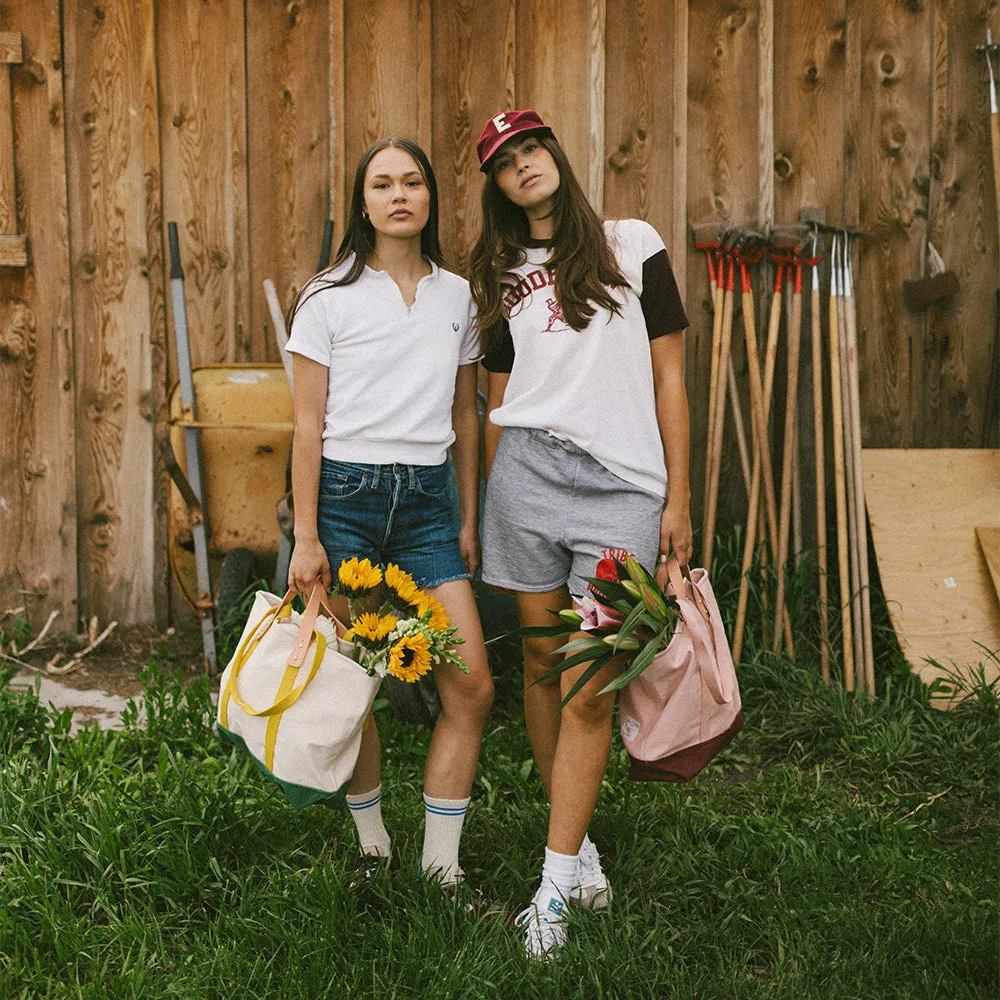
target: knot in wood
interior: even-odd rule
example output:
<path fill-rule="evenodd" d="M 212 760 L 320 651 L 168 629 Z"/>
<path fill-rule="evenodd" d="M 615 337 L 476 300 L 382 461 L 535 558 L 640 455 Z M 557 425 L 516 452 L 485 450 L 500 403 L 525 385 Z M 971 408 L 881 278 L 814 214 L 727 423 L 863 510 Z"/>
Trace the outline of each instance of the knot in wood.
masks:
<path fill-rule="evenodd" d="M 46 83 L 47 78 L 47 72 L 43 64 L 37 60 L 34 59 L 23 64 L 23 69 L 32 82 L 38 84 Z"/>
<path fill-rule="evenodd" d="M 787 154 L 782 153 L 776 156 L 774 163 L 775 172 L 779 180 L 783 181 L 787 181 L 794 175 L 794 164 Z"/>
<path fill-rule="evenodd" d="M 35 317 L 34 313 L 23 300 L 17 299 L 8 304 L 12 306 L 10 323 L 0 331 L 0 359 L 17 360 L 24 360 L 29 354 L 29 345 L 33 342 L 35 327 Z"/>
<path fill-rule="evenodd" d="M 883 147 L 888 155 L 897 158 L 901 155 L 901 151 L 907 139 L 907 131 L 900 121 L 897 120 L 886 123 L 883 132 Z"/>
<path fill-rule="evenodd" d="M 733 34 L 740 29 L 746 24 L 748 15 L 746 9 L 740 8 L 729 15 L 726 20 L 726 26 L 730 34 Z"/>
<path fill-rule="evenodd" d="M 960 196 L 962 188 L 960 179 L 956 179 L 944 188 L 944 196 L 946 204 L 953 206 Z"/>
<path fill-rule="evenodd" d="M 806 68 L 804 76 L 804 82 L 807 87 L 813 87 L 817 84 L 819 75 L 818 67 L 814 61 L 810 60 Z"/>
<path fill-rule="evenodd" d="M 88 278 L 93 276 L 97 270 L 97 264 L 95 256 L 89 252 L 85 252 L 78 258 L 78 265 L 80 269 Z"/>
<path fill-rule="evenodd" d="M 95 111 L 91 110 L 86 110 L 81 117 L 82 125 L 82 131 L 88 135 L 95 131 L 97 115 Z"/>
<path fill-rule="evenodd" d="M 25 466 L 25 477 L 30 480 L 31 479 L 43 478 L 46 474 L 47 470 L 45 463 L 40 462 L 38 463 L 30 463 Z"/>
<path fill-rule="evenodd" d="M 100 23 L 105 20 L 105 12 L 102 7 L 98 6 L 94 6 L 94 18 L 96 22 Z"/>
<path fill-rule="evenodd" d="M 228 266 L 229 260 L 229 256 L 227 252 L 224 248 L 216 247 L 209 252 L 209 261 L 212 268 L 219 271 L 223 270 Z"/>
<path fill-rule="evenodd" d="M 296 26 L 301 10 L 301 4 L 293 0 L 286 5 L 286 11 L 289 28 L 293 28 Z"/>
<path fill-rule="evenodd" d="M 897 63 L 895 58 L 891 52 L 883 52 L 879 63 L 879 67 L 884 77 L 883 84 L 887 85 L 892 82 L 897 70 Z"/>
<path fill-rule="evenodd" d="M 50 593 L 51 587 L 51 583 L 48 577 L 43 574 L 36 579 L 34 585 L 34 589 L 37 594 L 42 597 L 46 596 Z"/>

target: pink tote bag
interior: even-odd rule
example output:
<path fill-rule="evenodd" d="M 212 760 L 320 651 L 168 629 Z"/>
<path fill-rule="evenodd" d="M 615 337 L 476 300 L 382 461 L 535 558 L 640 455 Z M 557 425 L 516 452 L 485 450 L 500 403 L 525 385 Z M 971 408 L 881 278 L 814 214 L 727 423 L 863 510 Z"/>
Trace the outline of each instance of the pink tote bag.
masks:
<path fill-rule="evenodd" d="M 621 734 L 631 760 L 630 778 L 634 780 L 687 782 L 735 737 L 744 724 L 734 665 L 721 616 L 706 569 L 683 570 L 673 557 L 665 565 L 670 582 L 667 593 L 676 597 L 680 611 L 673 638 L 642 673 L 622 690 L 619 709 Z"/>

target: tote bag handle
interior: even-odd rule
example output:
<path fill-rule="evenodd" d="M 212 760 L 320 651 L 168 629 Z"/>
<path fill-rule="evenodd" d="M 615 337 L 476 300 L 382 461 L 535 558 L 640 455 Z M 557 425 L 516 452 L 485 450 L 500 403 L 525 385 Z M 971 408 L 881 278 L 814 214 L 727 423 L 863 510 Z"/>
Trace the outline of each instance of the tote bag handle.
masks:
<path fill-rule="evenodd" d="M 682 567 L 674 556 L 658 566 L 657 579 L 661 589 L 668 575 L 678 600 L 692 601 L 706 624 L 686 622 L 700 673 L 714 701 L 718 704 L 726 704 L 733 700 L 734 686 L 731 682 L 728 687 L 720 669 L 717 654 L 714 646 L 718 639 L 712 613 L 690 575 L 689 566 Z"/>
<path fill-rule="evenodd" d="M 287 614 L 282 612 L 290 604 L 295 592 L 289 589 L 280 604 L 269 610 L 241 646 L 237 652 L 228 687 L 232 700 L 250 717 L 268 717 L 280 714 L 296 702 L 314 678 L 325 655 L 327 642 L 322 633 L 314 632 L 320 606 L 325 610 L 333 622 L 339 636 L 346 631 L 331 609 L 321 586 L 317 583 L 314 587 L 303 615 L 295 643 L 286 665 L 286 675 L 279 687 L 278 696 L 272 705 L 256 710 L 243 699 L 238 690 L 238 679 L 243 668 L 275 621 Z M 301 684 L 290 688 L 287 682 L 302 665 L 314 634 L 316 641 L 315 652 L 309 674 Z"/>

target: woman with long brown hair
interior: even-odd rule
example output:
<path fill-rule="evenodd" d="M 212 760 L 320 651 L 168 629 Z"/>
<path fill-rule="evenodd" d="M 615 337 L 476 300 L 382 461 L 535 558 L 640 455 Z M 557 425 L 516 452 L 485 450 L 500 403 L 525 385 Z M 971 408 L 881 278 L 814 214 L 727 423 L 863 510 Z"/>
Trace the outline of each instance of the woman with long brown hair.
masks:
<path fill-rule="evenodd" d="M 587 593 L 584 578 L 594 576 L 603 550 L 625 550 L 649 566 L 672 551 L 686 564 L 692 549 L 688 470 L 689 427 L 683 372 L 685 314 L 662 239 L 640 219 L 601 223 L 585 196 L 554 133 L 533 110 L 502 112 L 489 119 L 476 145 L 485 180 L 482 198 L 483 228 L 471 257 L 470 284 L 486 349 L 484 364 L 489 374 L 485 452 L 488 477 L 483 536 L 483 580 L 515 594 L 522 626 L 552 625 L 551 612 L 570 607 Z M 592 908 L 607 906 L 611 891 L 588 831 L 609 756 L 614 696 L 598 694 L 622 667 L 613 659 L 559 712 L 562 700 L 587 667 L 586 663 L 545 679 L 560 660 L 555 651 L 564 638 L 524 640 L 524 704 L 528 734 L 550 804 L 547 844 L 539 889 L 517 921 L 525 927 L 528 956 L 543 957 L 557 949 L 566 937 L 565 907 L 569 902 Z"/>
<path fill-rule="evenodd" d="M 433 669 L 442 705 L 431 742 L 424 778 L 425 837 L 420 869 L 450 888 L 463 877 L 458 861 L 459 840 L 493 692 L 480 623 L 470 582 L 478 567 L 479 424 L 476 400 L 478 344 L 467 281 L 444 269 L 438 238 L 438 199 L 434 175 L 425 153 L 410 140 L 393 138 L 372 145 L 358 163 L 346 233 L 332 266 L 305 285 L 293 313 L 288 349 L 293 355 L 295 429 L 292 474 L 295 515 L 295 546 L 289 570 L 290 587 L 307 594 L 318 579 L 328 591 L 341 561 L 354 557 L 400 567 L 393 586 L 418 586 L 441 602 L 464 644 L 458 648 L 469 672 L 441 662 Z M 359 836 L 362 868 L 389 857 L 391 842 L 381 816 L 380 749 L 378 729 L 371 718 L 363 734 L 359 761 L 346 795 Z M 452 446 L 462 525 L 456 530 L 445 465 Z"/>

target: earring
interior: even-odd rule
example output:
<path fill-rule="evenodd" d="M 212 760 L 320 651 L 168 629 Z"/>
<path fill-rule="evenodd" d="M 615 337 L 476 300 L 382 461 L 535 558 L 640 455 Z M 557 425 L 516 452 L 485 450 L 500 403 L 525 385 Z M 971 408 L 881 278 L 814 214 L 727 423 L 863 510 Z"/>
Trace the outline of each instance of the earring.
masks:
<path fill-rule="evenodd" d="M 364 210 L 363 209 L 361 213 L 363 218 L 366 222 L 370 221 L 367 211 Z"/>

